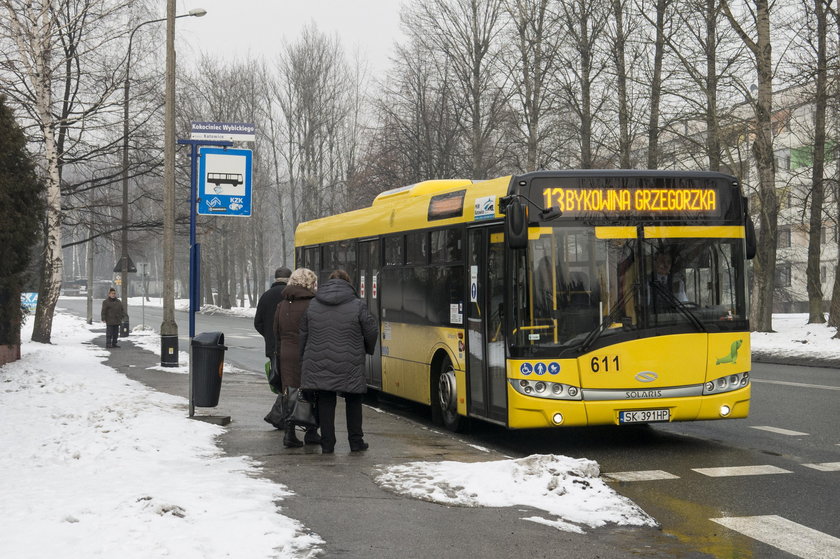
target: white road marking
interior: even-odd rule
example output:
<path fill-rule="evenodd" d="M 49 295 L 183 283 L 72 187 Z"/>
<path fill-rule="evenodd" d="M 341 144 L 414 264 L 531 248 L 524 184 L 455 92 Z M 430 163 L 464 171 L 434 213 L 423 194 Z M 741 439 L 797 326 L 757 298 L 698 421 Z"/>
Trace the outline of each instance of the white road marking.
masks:
<path fill-rule="evenodd" d="M 727 467 L 707 468 L 696 468 L 692 471 L 711 477 L 719 477 L 742 476 L 775 474 L 790 473 L 792 472 L 770 465 L 760 465 L 756 466 Z"/>
<path fill-rule="evenodd" d="M 606 480 L 619 481 L 647 481 L 673 479 L 679 479 L 679 476 L 660 470 L 650 470 L 648 471 L 631 471 L 606 473 L 602 475 Z"/>
<path fill-rule="evenodd" d="M 834 559 L 840 556 L 840 539 L 796 523 L 776 515 L 747 517 L 724 517 L 711 520 L 730 529 L 804 559 Z"/>
<path fill-rule="evenodd" d="M 829 462 L 823 463 L 802 464 L 803 466 L 814 469 L 820 471 L 828 472 L 833 471 L 840 471 L 840 462 Z"/>
<path fill-rule="evenodd" d="M 801 383 L 786 381 L 767 380 L 761 379 L 756 379 L 750 376 L 750 382 L 755 383 L 763 383 L 783 385 L 810 388 L 815 388 L 829 390 L 840 390 L 840 386 L 817 385 L 815 384 Z"/>
<path fill-rule="evenodd" d="M 750 426 L 750 428 L 767 431 L 783 435 L 792 436 L 806 436 L 810 434 L 807 433 L 780 428 L 769 426 Z"/>

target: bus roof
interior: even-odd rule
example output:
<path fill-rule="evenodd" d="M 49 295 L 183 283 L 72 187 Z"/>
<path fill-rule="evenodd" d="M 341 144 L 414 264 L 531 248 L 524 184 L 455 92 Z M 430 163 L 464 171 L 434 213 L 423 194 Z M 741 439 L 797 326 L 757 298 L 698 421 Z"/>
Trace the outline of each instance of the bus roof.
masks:
<path fill-rule="evenodd" d="M 357 238 L 473 221 L 476 199 L 490 197 L 498 198 L 507 195 L 511 177 L 505 176 L 485 181 L 474 181 L 467 179 L 439 180 L 426 181 L 386 191 L 377 196 L 370 207 L 301 223 L 297 227 L 295 235 L 295 246 L 305 246 L 347 239 Z M 459 191 L 464 191 L 462 215 L 456 217 L 429 220 L 429 204 L 433 197 Z M 494 217 L 502 218 L 496 205 Z"/>

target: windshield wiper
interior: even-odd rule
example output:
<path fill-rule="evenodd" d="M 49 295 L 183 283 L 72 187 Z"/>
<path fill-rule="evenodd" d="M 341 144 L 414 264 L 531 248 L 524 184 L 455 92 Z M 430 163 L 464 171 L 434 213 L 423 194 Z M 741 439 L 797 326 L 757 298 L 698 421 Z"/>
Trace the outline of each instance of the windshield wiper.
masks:
<path fill-rule="evenodd" d="M 651 282 L 654 288 L 662 297 L 682 314 L 687 317 L 690 322 L 699 330 L 703 332 L 708 332 L 704 325 L 696 315 L 692 312 L 678 299 L 667 289 L 662 285 L 657 282 Z"/>
<path fill-rule="evenodd" d="M 581 353 L 585 353 L 591 345 L 609 325 L 613 323 L 615 315 L 621 310 L 632 295 L 638 290 L 639 284 L 635 283 L 632 289 L 628 289 L 622 296 L 613 306 L 608 314 L 601 323 L 589 332 L 579 346 Z"/>

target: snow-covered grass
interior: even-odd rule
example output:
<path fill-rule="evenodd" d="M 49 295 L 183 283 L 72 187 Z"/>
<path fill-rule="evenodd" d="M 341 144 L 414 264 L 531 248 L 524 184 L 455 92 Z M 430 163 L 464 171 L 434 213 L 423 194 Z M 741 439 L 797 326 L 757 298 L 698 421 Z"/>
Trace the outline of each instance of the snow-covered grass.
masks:
<path fill-rule="evenodd" d="M 308 534 L 300 523 L 283 515 L 279 504 L 290 492 L 287 487 L 259 478 L 259 467 L 248 457 L 225 457 L 215 443 L 221 427 L 186 419 L 185 399 L 156 392 L 123 376 L 103 364 L 107 352 L 88 343 L 96 334 L 79 318 L 56 313 L 51 344 L 24 343 L 21 360 L 0 367 L 0 407 L 4 418 L 0 425 L 0 469 L 3 489 L 0 501 L 0 557 L 30 558 L 153 557 L 203 558 L 226 557 L 314 557 L 321 540 L 317 535 Z"/>
<path fill-rule="evenodd" d="M 790 358 L 819 360 L 823 359 L 840 360 L 840 339 L 833 339 L 837 329 L 823 324 L 808 324 L 809 314 L 805 314 L 773 314 L 772 324 L 774 332 L 770 333 L 752 332 L 751 337 L 752 350 L 757 356 L 780 359 Z"/>

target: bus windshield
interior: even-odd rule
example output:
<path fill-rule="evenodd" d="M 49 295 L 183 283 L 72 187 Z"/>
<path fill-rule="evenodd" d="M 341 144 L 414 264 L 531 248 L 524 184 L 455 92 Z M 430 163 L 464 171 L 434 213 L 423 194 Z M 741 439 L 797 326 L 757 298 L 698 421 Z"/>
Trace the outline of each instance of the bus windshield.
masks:
<path fill-rule="evenodd" d="M 512 317 L 509 336 L 512 356 L 544 356 L 571 357 L 596 347 L 629 339 L 671 333 L 726 331 L 745 328 L 747 317 L 746 285 L 743 270 L 743 238 L 637 238 L 634 227 L 627 235 L 628 228 L 557 226 L 532 228 L 528 249 L 513 251 Z"/>

